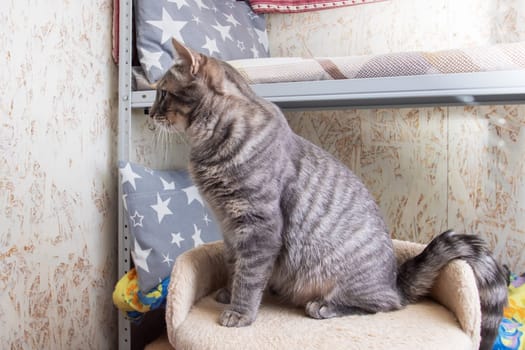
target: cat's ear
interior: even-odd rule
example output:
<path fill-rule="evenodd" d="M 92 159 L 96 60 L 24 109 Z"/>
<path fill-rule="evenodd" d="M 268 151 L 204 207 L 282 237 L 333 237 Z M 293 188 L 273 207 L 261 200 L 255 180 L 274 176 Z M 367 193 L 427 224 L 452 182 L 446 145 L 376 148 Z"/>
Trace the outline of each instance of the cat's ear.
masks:
<path fill-rule="evenodd" d="M 178 56 L 190 64 L 190 71 L 193 76 L 197 74 L 200 68 L 202 57 L 200 54 L 187 47 L 174 38 L 172 38 L 172 44 Z"/>
<path fill-rule="evenodd" d="M 179 57 L 187 62 L 191 66 L 190 71 L 194 77 L 202 70 L 201 74 L 207 82 L 208 86 L 219 94 L 223 94 L 222 85 L 224 78 L 224 71 L 218 66 L 216 62 L 211 62 L 207 57 L 200 54 L 185 46 L 174 38 L 172 38 L 172 43 L 175 50 Z"/>

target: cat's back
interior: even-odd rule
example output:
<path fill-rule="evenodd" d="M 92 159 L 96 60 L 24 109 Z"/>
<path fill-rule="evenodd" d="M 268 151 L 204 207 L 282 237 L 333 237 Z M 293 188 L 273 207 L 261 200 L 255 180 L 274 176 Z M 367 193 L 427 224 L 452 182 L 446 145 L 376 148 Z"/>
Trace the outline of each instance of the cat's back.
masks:
<path fill-rule="evenodd" d="M 323 295 L 336 284 L 353 276 L 372 275 L 386 285 L 390 285 L 395 272 L 395 260 L 391 241 L 378 207 L 371 195 L 359 178 L 343 164 L 327 152 L 297 135 L 293 135 L 293 145 L 287 153 L 290 166 L 287 180 L 283 182 L 281 205 L 284 223 L 282 233 L 283 249 L 274 269 L 271 284 L 274 289 L 295 303 L 300 305 L 317 295 Z"/>
<path fill-rule="evenodd" d="M 293 170 L 289 175 L 294 180 L 289 183 L 289 187 L 283 189 L 288 195 L 292 199 L 287 206 L 290 210 L 304 208 L 307 201 L 319 210 L 310 214 L 328 214 L 337 207 L 354 211 L 362 209 L 370 213 L 370 216 L 380 216 L 375 201 L 359 177 L 330 153 L 298 135 L 294 134 L 290 137 L 294 140 L 288 144 L 288 160 Z M 302 198 L 306 203 L 292 203 Z"/>

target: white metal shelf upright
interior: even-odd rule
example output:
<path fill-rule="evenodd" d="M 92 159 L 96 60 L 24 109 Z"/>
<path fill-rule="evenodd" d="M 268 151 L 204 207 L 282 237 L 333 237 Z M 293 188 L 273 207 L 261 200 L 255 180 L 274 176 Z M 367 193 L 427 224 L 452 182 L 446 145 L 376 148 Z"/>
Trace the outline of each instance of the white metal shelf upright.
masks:
<path fill-rule="evenodd" d="M 121 0 L 119 6 L 119 47 L 118 70 L 119 83 L 118 88 L 118 160 L 129 160 L 130 155 L 131 135 L 131 78 L 132 56 L 132 0 Z M 131 247 L 128 227 L 124 215 L 122 196 L 122 190 L 119 180 L 118 193 L 118 278 L 121 278 L 130 268 L 130 251 Z M 125 318 L 122 312 L 118 312 L 118 350 L 131 350 L 131 329 L 130 321 Z"/>

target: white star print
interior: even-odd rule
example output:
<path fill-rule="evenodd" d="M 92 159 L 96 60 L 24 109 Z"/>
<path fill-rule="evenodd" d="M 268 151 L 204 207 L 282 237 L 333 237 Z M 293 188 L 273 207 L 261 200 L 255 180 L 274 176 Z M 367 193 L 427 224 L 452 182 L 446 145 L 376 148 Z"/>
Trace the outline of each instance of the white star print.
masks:
<path fill-rule="evenodd" d="M 171 200 L 171 198 L 169 198 L 164 201 L 161 198 L 159 193 L 157 193 L 157 203 L 153 205 L 151 205 L 151 209 L 152 208 L 156 211 L 159 223 L 159 225 L 164 217 L 164 216 L 173 214 L 173 213 L 168 207 L 168 205 Z"/>
<path fill-rule="evenodd" d="M 134 251 L 130 254 L 132 254 L 133 260 L 136 266 L 140 267 L 140 268 L 149 273 L 149 267 L 147 263 L 147 259 L 152 249 L 152 248 L 147 249 L 145 250 L 141 248 L 137 240 L 135 238 L 134 245 Z"/>
<path fill-rule="evenodd" d="M 208 216 L 206 213 L 203 218 L 203 219 L 205 222 L 207 226 L 208 226 L 211 221 L 208 217 Z"/>
<path fill-rule="evenodd" d="M 187 204 L 189 205 L 195 200 L 199 201 L 203 207 L 204 205 L 204 203 L 200 195 L 196 186 L 193 186 L 183 189 L 187 196 L 188 202 Z"/>
<path fill-rule="evenodd" d="M 169 253 L 165 255 L 163 254 L 162 254 L 164 259 L 163 262 L 168 264 L 168 266 L 171 266 L 171 262 L 175 261 L 169 257 Z"/>
<path fill-rule="evenodd" d="M 191 21 L 195 22 L 197 25 L 201 23 L 200 18 L 199 18 L 195 16 L 194 15 Z"/>
<path fill-rule="evenodd" d="M 126 199 L 128 195 L 127 194 L 123 194 L 122 198 L 123 202 L 123 206 L 126 212 L 128 211 Z"/>
<path fill-rule="evenodd" d="M 212 27 L 218 31 L 221 35 L 222 40 L 224 41 L 228 38 L 231 40 L 233 40 L 230 34 L 230 31 L 231 27 L 229 26 L 222 26 L 221 24 L 217 23 L 217 25 L 213 25 Z"/>
<path fill-rule="evenodd" d="M 164 52 L 160 51 L 156 52 L 151 52 L 142 48 L 140 48 L 141 55 L 142 57 L 140 62 L 145 65 L 146 71 L 150 71 L 152 67 L 156 67 L 162 70 L 162 66 L 160 62 L 160 58 Z"/>
<path fill-rule="evenodd" d="M 194 233 L 192 236 L 193 242 L 194 240 L 194 246 L 196 247 L 204 243 L 201 238 L 201 230 L 194 224 L 193 223 L 194 229 Z"/>
<path fill-rule="evenodd" d="M 122 169 L 121 170 L 122 178 L 122 182 L 120 183 L 124 184 L 128 181 L 132 186 L 135 191 L 136 189 L 135 179 L 141 178 L 141 176 L 133 172 L 132 167 L 131 169 L 130 163 L 126 163 L 128 164 Z"/>
<path fill-rule="evenodd" d="M 140 215 L 136 210 L 133 216 L 130 216 L 130 220 L 131 219 L 133 223 L 133 227 L 134 227 L 138 226 L 143 227 L 142 220 L 143 222 L 144 216 L 142 215 Z"/>
<path fill-rule="evenodd" d="M 245 48 L 244 42 L 242 42 L 238 40 L 237 43 L 237 47 L 241 50 L 239 51 L 244 52 Z"/>
<path fill-rule="evenodd" d="M 163 44 L 167 41 L 174 37 L 178 38 L 182 38 L 181 32 L 184 27 L 187 23 L 186 21 L 175 21 L 163 7 L 162 20 L 156 21 L 151 20 L 146 22 L 162 30 L 162 34 L 161 43 Z"/>
<path fill-rule="evenodd" d="M 181 247 L 180 243 L 185 240 L 181 237 L 181 233 L 171 233 L 172 239 L 171 244 L 177 244 L 180 249 L 180 245 Z"/>
<path fill-rule="evenodd" d="M 268 42 L 268 38 L 265 32 L 266 31 L 262 31 L 255 28 L 256 29 L 254 29 L 258 37 L 258 40 L 261 45 L 263 45 L 264 48 L 267 52 L 269 44 Z"/>
<path fill-rule="evenodd" d="M 214 52 L 219 53 L 219 52 L 215 38 L 214 40 L 210 39 L 207 35 L 206 38 L 206 43 L 201 47 L 207 50 L 209 55 L 213 55 Z"/>
<path fill-rule="evenodd" d="M 253 58 L 259 58 L 259 52 L 255 46 L 256 45 L 253 45 L 251 50 L 253 55 Z"/>
<path fill-rule="evenodd" d="M 179 11 L 183 6 L 189 6 L 186 1 L 187 0 L 167 0 L 168 2 L 175 3 L 176 6 Z"/>
<path fill-rule="evenodd" d="M 235 27 L 237 27 L 237 25 L 240 25 L 240 22 L 237 21 L 233 16 L 233 15 L 229 14 L 231 15 L 225 15 L 226 19 L 226 21 L 230 23 Z"/>
<path fill-rule="evenodd" d="M 174 181 L 170 182 L 168 182 L 161 177 L 160 178 L 163 185 L 164 190 L 174 190 L 175 188 L 175 183 Z"/>

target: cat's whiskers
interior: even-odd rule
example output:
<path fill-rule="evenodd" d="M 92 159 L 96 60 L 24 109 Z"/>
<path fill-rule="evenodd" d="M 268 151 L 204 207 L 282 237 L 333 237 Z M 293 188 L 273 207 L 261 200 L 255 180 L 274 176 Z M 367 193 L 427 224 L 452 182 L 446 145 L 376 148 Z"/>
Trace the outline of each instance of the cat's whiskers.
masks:
<path fill-rule="evenodd" d="M 170 138 L 170 134 L 165 124 L 162 124 L 162 126 L 160 129 L 160 143 L 161 141 L 160 147 L 161 145 L 160 151 L 162 152 L 163 156 L 164 162 L 167 162 L 168 158 L 169 150 Z"/>
<path fill-rule="evenodd" d="M 157 150 L 162 154 L 163 161 L 166 162 L 168 161 L 171 146 L 173 143 L 174 137 L 181 140 L 185 144 L 187 145 L 187 140 L 183 137 L 183 133 L 179 130 L 173 125 L 169 123 L 165 117 L 156 117 L 153 121 L 154 126 L 153 130 L 155 131 L 154 140 L 154 145 Z"/>

